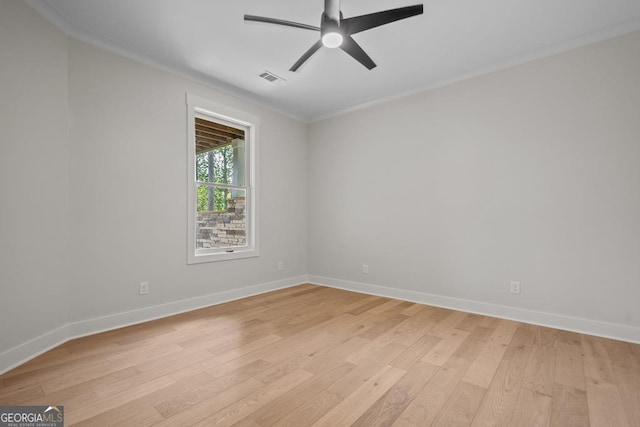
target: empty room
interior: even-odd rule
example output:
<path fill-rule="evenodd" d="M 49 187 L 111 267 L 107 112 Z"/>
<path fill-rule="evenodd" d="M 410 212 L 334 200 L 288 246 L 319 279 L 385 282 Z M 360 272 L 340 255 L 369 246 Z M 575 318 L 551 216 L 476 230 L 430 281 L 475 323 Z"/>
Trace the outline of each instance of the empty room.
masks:
<path fill-rule="evenodd" d="M 640 426 L 640 2 L 633 0 L 499 1 L 390 0 L 238 1 L 202 0 L 0 0 L 0 426 L 415 426 Z"/>

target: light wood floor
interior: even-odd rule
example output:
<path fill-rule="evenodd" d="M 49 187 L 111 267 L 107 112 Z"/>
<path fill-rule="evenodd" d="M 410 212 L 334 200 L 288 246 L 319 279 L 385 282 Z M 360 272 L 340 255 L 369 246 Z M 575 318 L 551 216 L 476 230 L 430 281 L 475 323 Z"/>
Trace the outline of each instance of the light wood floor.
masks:
<path fill-rule="evenodd" d="M 206 425 L 266 426 L 460 426 L 464 425 L 543 426 L 640 426 L 640 346 L 622 342 L 499 319 L 310 285 L 303 285 L 72 341 L 0 376 L 0 404 L 64 405 L 66 425 L 154 425 L 173 426 Z"/>

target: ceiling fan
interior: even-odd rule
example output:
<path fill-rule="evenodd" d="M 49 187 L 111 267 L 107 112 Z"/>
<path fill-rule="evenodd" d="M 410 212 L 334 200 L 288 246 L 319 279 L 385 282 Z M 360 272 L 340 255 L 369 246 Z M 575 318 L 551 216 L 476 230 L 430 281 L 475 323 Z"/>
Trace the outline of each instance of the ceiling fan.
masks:
<path fill-rule="evenodd" d="M 340 0 L 325 0 L 324 12 L 322 13 L 320 27 L 274 18 L 251 15 L 244 15 L 244 20 L 287 26 L 320 32 L 321 38 L 296 61 L 290 70 L 295 72 L 317 51 L 323 46 L 330 48 L 340 48 L 368 69 L 374 69 L 376 65 L 363 49 L 355 41 L 351 36 L 356 33 L 424 13 L 422 4 L 404 7 L 348 18 L 344 18 L 340 8 Z"/>

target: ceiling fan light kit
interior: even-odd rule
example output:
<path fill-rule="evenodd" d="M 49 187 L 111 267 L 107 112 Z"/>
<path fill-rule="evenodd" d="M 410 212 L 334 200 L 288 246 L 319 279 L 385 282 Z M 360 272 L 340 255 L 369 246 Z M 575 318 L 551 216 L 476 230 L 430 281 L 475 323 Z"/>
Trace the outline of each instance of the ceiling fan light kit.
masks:
<path fill-rule="evenodd" d="M 344 19 L 340 7 L 339 0 L 325 0 L 324 10 L 322 14 L 320 27 L 280 19 L 249 15 L 244 15 L 244 21 L 261 22 L 321 32 L 321 38 L 297 60 L 289 70 L 295 72 L 314 54 L 323 46 L 330 48 L 340 48 L 368 69 L 373 69 L 377 65 L 351 36 L 357 33 L 414 16 L 422 14 L 424 9 L 422 4 L 393 9 Z"/>
<path fill-rule="evenodd" d="M 322 36 L 322 42 L 325 47 L 330 48 L 335 48 L 340 47 L 343 41 L 343 36 L 338 32 L 329 32 Z"/>

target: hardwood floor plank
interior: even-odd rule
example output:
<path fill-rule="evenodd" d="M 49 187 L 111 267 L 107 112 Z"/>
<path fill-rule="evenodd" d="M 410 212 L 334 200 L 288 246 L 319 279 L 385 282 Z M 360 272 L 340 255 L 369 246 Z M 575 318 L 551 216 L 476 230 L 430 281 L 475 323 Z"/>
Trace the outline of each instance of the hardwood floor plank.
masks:
<path fill-rule="evenodd" d="M 557 332 L 557 341 L 564 343 L 569 345 L 580 346 L 582 341 L 581 334 L 569 331 L 559 330 Z"/>
<path fill-rule="evenodd" d="M 436 366 L 420 362 L 418 363 L 410 370 L 379 399 L 364 412 L 352 425 L 363 427 L 387 426 L 392 424 L 427 383 L 438 370 Z"/>
<path fill-rule="evenodd" d="M 101 382 L 94 385 L 93 389 L 98 396 L 102 398 L 107 398 L 125 392 L 135 386 L 164 376 L 168 376 L 175 371 L 180 368 L 194 364 L 206 359 L 211 356 L 207 351 L 192 353 L 180 352 L 170 357 L 161 358 L 162 362 L 155 361 L 151 362 L 147 365 L 142 364 L 134 367 L 138 373 L 134 373 L 117 381 L 105 382 Z"/>
<path fill-rule="evenodd" d="M 312 425 L 318 427 L 332 427 L 342 425 L 351 425 L 377 400 L 385 393 L 402 377 L 406 374 L 406 371 L 387 365 L 375 374 L 360 387 L 350 394 L 341 402 L 329 411 Z"/>
<path fill-rule="evenodd" d="M 390 343 L 379 351 L 367 358 L 360 360 L 357 366 L 349 373 L 335 383 L 328 387 L 328 391 L 346 399 L 352 393 L 364 382 L 368 381 L 374 373 L 376 373 L 405 350 L 404 346 L 394 343 Z"/>
<path fill-rule="evenodd" d="M 632 344 L 631 346 L 633 354 L 635 355 L 638 362 L 639 364 L 640 362 L 640 344 Z"/>
<path fill-rule="evenodd" d="M 487 344 L 487 338 L 491 331 L 490 329 L 482 327 L 475 327 L 453 353 L 453 356 L 459 357 L 471 361 L 476 358 Z"/>
<path fill-rule="evenodd" d="M 512 340 L 517 328 L 519 327 L 520 323 L 509 320 L 499 320 L 498 324 L 495 328 L 495 332 L 491 335 L 490 340 L 492 342 L 502 344 L 509 344 Z"/>
<path fill-rule="evenodd" d="M 158 390 L 172 385 L 176 383 L 167 376 L 165 376 L 133 387 L 127 390 L 114 395 L 91 402 L 82 406 L 74 406 L 65 410 L 65 422 L 69 424 L 74 424 L 115 408 Z"/>
<path fill-rule="evenodd" d="M 270 426 L 289 415 L 292 409 L 291 402 L 295 400 L 304 404 L 314 400 L 316 396 L 320 395 L 332 384 L 349 373 L 355 366 L 347 362 L 343 362 L 332 367 L 326 371 L 319 373 L 277 398 L 267 405 L 251 413 L 250 418 L 263 427 Z"/>
<path fill-rule="evenodd" d="M 414 316 L 426 308 L 426 306 L 422 304 L 414 303 L 402 310 L 402 314 L 412 317 Z"/>
<path fill-rule="evenodd" d="M 132 344 L 141 342 L 141 341 L 159 337 L 163 337 L 171 333 L 175 333 L 176 329 L 173 327 L 168 325 L 163 327 L 145 328 L 135 332 L 136 333 L 129 333 L 113 341 L 120 346 L 124 346 L 128 344 Z"/>
<path fill-rule="evenodd" d="M 103 387 L 107 387 L 127 380 L 132 377 L 140 376 L 140 372 L 137 368 L 132 367 L 104 375 L 89 381 L 51 392 L 47 393 L 42 400 L 51 399 L 57 399 L 54 401 L 63 401 L 68 402 L 73 406 L 80 403 L 85 404 L 92 401 L 97 400 L 101 397 L 96 391 Z M 30 400 L 31 403 L 37 400 Z M 136 382 L 132 385 L 140 384 Z M 149 378 L 149 380 L 157 378 Z"/>
<path fill-rule="evenodd" d="M 455 328 L 457 324 L 461 323 L 469 314 L 463 312 L 457 311 L 453 311 L 450 315 L 440 322 L 430 330 L 430 334 L 435 336 L 439 336 L 445 338 L 449 335 L 451 330 Z"/>
<path fill-rule="evenodd" d="M 192 389 L 206 384 L 212 380 L 212 377 L 199 374 L 182 380 L 165 387 L 158 388 L 147 394 L 142 394 L 138 397 L 111 409 L 99 413 L 89 418 L 82 421 L 82 425 L 94 426 L 98 427 L 108 425 L 148 425 L 162 421 L 165 418 L 154 408 L 154 403 L 160 400 L 164 400 L 175 394 L 180 394 Z"/>
<path fill-rule="evenodd" d="M 427 384 L 400 415 L 393 426 L 401 425 L 408 423 L 420 426 L 429 426 L 437 416 L 447 400 L 460 381 L 469 365 L 466 360 L 452 356 L 436 373 Z"/>
<path fill-rule="evenodd" d="M 563 342 L 558 342 L 556 346 L 556 364 L 554 378 L 555 382 L 579 389 L 586 390 L 582 357 L 582 350 L 581 346 L 570 344 Z"/>
<path fill-rule="evenodd" d="M 252 319 L 239 321 L 227 318 L 219 319 L 215 318 L 205 323 L 198 322 L 200 326 L 199 328 L 183 328 L 179 329 L 174 333 L 163 335 L 162 340 L 158 338 L 153 338 L 146 341 L 147 343 L 160 344 L 164 342 L 175 342 L 184 349 L 189 350 L 202 350 L 213 347 L 217 345 L 223 346 L 229 343 L 235 344 L 238 340 L 244 336 L 250 335 L 255 337 L 267 335 L 268 333 L 269 324 L 259 319 Z"/>
<path fill-rule="evenodd" d="M 254 374 L 262 371 L 271 365 L 261 359 L 257 361 L 241 367 L 234 371 L 220 378 L 213 378 L 199 386 L 193 385 L 184 391 L 172 390 L 171 396 L 163 400 L 158 398 L 153 406 L 164 418 L 169 418 L 180 412 L 184 411 L 231 388 L 235 385 L 249 380 Z"/>
<path fill-rule="evenodd" d="M 143 360 L 133 366 L 139 373 L 148 373 L 152 376 L 158 376 L 168 374 L 179 369 L 195 364 L 204 363 L 215 359 L 215 355 L 206 350 L 191 351 L 181 350 L 166 354 L 155 358 L 151 357 L 147 360 Z"/>
<path fill-rule="evenodd" d="M 515 348 L 516 347 L 532 347 L 535 340 L 535 336 L 534 331 L 525 327 L 518 327 L 515 331 L 510 342 L 509 343 L 509 347 Z"/>
<path fill-rule="evenodd" d="M 34 385 L 17 391 L 13 391 L 0 394 L 0 401 L 4 405 L 20 405 L 34 400 L 44 396 L 44 392 L 41 385 Z"/>
<path fill-rule="evenodd" d="M 262 427 L 250 418 L 245 418 L 232 425 L 234 427 Z"/>
<path fill-rule="evenodd" d="M 558 330 L 546 327 L 540 326 L 535 326 L 533 329 L 535 335 L 534 344 L 535 345 L 543 347 L 555 348 L 555 345 L 558 339 Z"/>
<path fill-rule="evenodd" d="M 436 312 L 433 310 L 422 310 L 400 323 L 389 332 L 388 337 L 390 340 L 407 346 L 411 346 L 438 324 L 436 319 L 432 317 Z"/>
<path fill-rule="evenodd" d="M 473 421 L 473 426 L 508 426 L 514 413 L 522 383 L 528 359 L 532 350 L 532 346 L 523 345 L 520 339 L 516 339 L 515 333 L 512 342 L 515 346 L 510 345 L 498 368 Z"/>
<path fill-rule="evenodd" d="M 281 337 L 274 334 L 269 334 L 269 335 L 247 342 L 218 355 L 215 359 L 218 363 L 223 363 L 227 361 L 232 360 L 241 356 L 269 346 L 283 339 Z"/>
<path fill-rule="evenodd" d="M 548 396 L 552 396 L 554 383 L 554 379 L 556 355 L 555 348 L 542 346 L 538 345 L 534 345 L 526 367 L 523 383 L 523 387 L 539 392 Z"/>
<path fill-rule="evenodd" d="M 596 337 L 583 336 L 581 349 L 582 349 L 584 373 L 585 377 L 602 381 L 611 382 L 615 382 L 613 368 L 604 340 Z"/>
<path fill-rule="evenodd" d="M 363 338 L 372 340 L 386 333 L 408 319 L 408 316 L 401 314 L 389 314 L 383 321 L 376 323 L 370 328 L 366 331 L 359 335 L 363 337 Z M 384 317 L 384 314 L 381 314 L 380 317 Z"/>
<path fill-rule="evenodd" d="M 591 425 L 598 426 L 607 426 L 626 427 L 630 425 L 617 385 L 593 379 L 587 379 L 586 385 L 589 419 Z"/>
<path fill-rule="evenodd" d="M 370 308 L 372 308 L 386 302 L 386 299 L 378 296 L 362 294 L 361 297 L 348 304 L 346 308 L 345 313 L 347 313 L 356 316 L 365 312 Z M 364 310 L 360 309 L 364 307 Z"/>
<path fill-rule="evenodd" d="M 313 313 L 313 316 L 301 316 L 286 323 L 286 325 L 278 328 L 278 335 L 284 337 L 294 335 L 307 329 L 318 324 L 322 324 L 323 322 L 331 320 L 334 317 L 328 313 Z"/>
<path fill-rule="evenodd" d="M 415 343 L 408 348 L 392 361 L 391 360 L 390 364 L 404 370 L 408 370 L 413 366 L 420 361 L 421 358 L 435 347 L 442 339 L 437 337 L 426 334 Z"/>
<path fill-rule="evenodd" d="M 213 413 L 215 413 L 241 400 L 263 388 L 264 384 L 252 378 L 229 388 L 190 407 L 173 415 L 154 425 L 160 427 L 190 426 L 202 421 Z"/>
<path fill-rule="evenodd" d="M 261 349 L 255 353 L 265 360 L 275 363 L 279 362 L 291 356 L 293 351 L 299 349 L 308 353 L 306 354 L 321 352 L 324 350 L 333 348 L 346 340 L 345 337 L 335 335 L 324 332 L 309 332 L 306 330 L 292 336 L 277 340 L 272 344 Z"/>
<path fill-rule="evenodd" d="M 495 331 L 495 327 L 487 327 L 479 324 L 472 329 L 471 330 L 471 335 L 475 336 L 478 339 L 488 342 Z"/>
<path fill-rule="evenodd" d="M 248 414 L 270 403 L 274 399 L 292 389 L 314 375 L 304 370 L 296 370 L 272 383 L 257 390 L 249 395 L 201 420 L 193 425 L 205 426 L 216 425 L 225 426 L 229 426 L 239 421 Z"/>
<path fill-rule="evenodd" d="M 358 336 L 356 336 L 329 349 L 321 354 L 321 357 L 315 357 L 304 364 L 304 369 L 314 373 L 322 372 L 337 364 L 341 364 L 350 354 L 354 353 L 370 342 L 370 341 Z"/>
<path fill-rule="evenodd" d="M 142 425 L 146 426 L 155 424 L 162 421 L 162 416 L 152 408 L 148 407 L 139 407 L 133 412 L 126 412 L 127 408 L 121 408 L 101 414 L 95 416 L 77 423 L 72 424 L 75 426 L 90 427 L 118 426 L 123 425 Z"/>
<path fill-rule="evenodd" d="M 53 402 L 63 402 L 71 408 L 80 407 L 91 404 L 101 399 L 92 389 L 90 383 L 81 384 L 57 391 L 51 394 L 42 395 L 21 403 L 23 405 L 49 405 Z"/>
<path fill-rule="evenodd" d="M 489 317 L 487 316 L 483 316 L 482 320 L 480 322 L 479 326 L 487 327 L 495 330 L 501 320 L 500 318 Z"/>
<path fill-rule="evenodd" d="M 585 391 L 571 387 L 559 384 L 554 384 L 552 403 L 552 413 L 550 423 L 551 427 L 582 427 L 590 425 L 589 421 L 587 395 Z"/>
<path fill-rule="evenodd" d="M 507 344 L 503 344 L 498 342 L 488 342 L 483 348 L 481 352 L 473 362 L 463 379 L 463 381 L 488 389 L 499 366 L 507 349 Z"/>
<path fill-rule="evenodd" d="M 377 353 L 384 352 L 388 349 L 397 349 L 400 353 L 406 350 L 406 346 L 390 341 L 388 337 L 384 336 L 385 337 L 379 337 L 374 340 L 370 340 L 360 348 L 345 357 L 343 359 L 354 364 L 358 364 L 362 361 L 370 358 Z"/>
<path fill-rule="evenodd" d="M 640 371 L 631 368 L 613 365 L 615 380 L 618 386 L 622 401 L 630 425 L 640 427 Z"/>
<path fill-rule="evenodd" d="M 636 357 L 632 348 L 634 344 L 608 339 L 602 339 L 605 343 L 612 365 L 616 365 L 622 367 L 636 370 L 640 368 L 640 362 Z"/>
<path fill-rule="evenodd" d="M 276 337 L 283 338 L 279 335 L 273 334 L 271 325 L 266 322 L 255 320 L 255 323 L 249 327 L 244 326 L 238 329 L 231 331 L 220 332 L 209 336 L 207 340 L 201 340 L 201 345 L 186 348 L 193 348 L 206 349 L 216 355 L 224 354 L 230 351 L 236 350 L 240 347 L 267 337 Z"/>
<path fill-rule="evenodd" d="M 480 405 L 486 391 L 484 388 L 464 382 L 460 382 L 443 407 L 436 419 L 434 420 L 433 425 L 438 426 L 470 426 Z"/>
<path fill-rule="evenodd" d="M 380 305 L 369 310 L 370 313 L 375 314 L 381 314 L 385 312 L 393 309 L 397 309 L 401 308 L 400 314 L 404 314 L 405 309 L 403 304 L 405 303 L 404 301 L 395 299 L 387 299 L 387 301 Z M 404 315 L 410 317 L 410 314 L 406 314 Z"/>
<path fill-rule="evenodd" d="M 454 329 L 443 335 L 441 341 L 422 357 L 421 361 L 438 366 L 443 366 L 468 336 L 469 332 Z"/>
<path fill-rule="evenodd" d="M 521 388 L 513 416 L 511 421 L 511 425 L 524 427 L 529 426 L 534 427 L 545 427 L 550 425 L 552 401 L 551 396 L 526 388 Z"/>
<path fill-rule="evenodd" d="M 309 356 L 305 354 L 300 354 L 294 353 L 292 356 L 280 362 L 272 364 L 267 368 L 254 374 L 253 377 L 266 384 L 269 384 L 293 371 L 301 368 L 303 364 L 309 360 Z"/>
<path fill-rule="evenodd" d="M 198 369 L 209 374 L 215 378 L 220 378 L 244 366 L 252 364 L 258 361 L 262 360 L 260 352 L 253 352 L 225 362 L 223 363 L 219 363 L 214 359 L 210 359 L 195 366 L 196 371 Z M 271 362 L 265 362 L 270 365 Z"/>
<path fill-rule="evenodd" d="M 385 303 L 389 302 L 389 299 L 381 297 L 376 297 L 369 302 L 365 304 L 360 305 L 346 312 L 356 316 L 380 306 Z"/>
<path fill-rule="evenodd" d="M 315 396 L 311 399 L 302 403 L 294 408 L 290 413 L 283 418 L 277 421 L 273 426 L 284 427 L 298 427 L 313 424 L 336 406 L 342 401 L 341 397 L 327 391 L 323 391 Z"/>
<path fill-rule="evenodd" d="M 477 314 L 467 314 L 454 328 L 470 332 L 478 326 L 482 326 L 481 324 L 485 317 L 481 315 Z M 493 330 L 496 328 L 490 328 Z"/>

